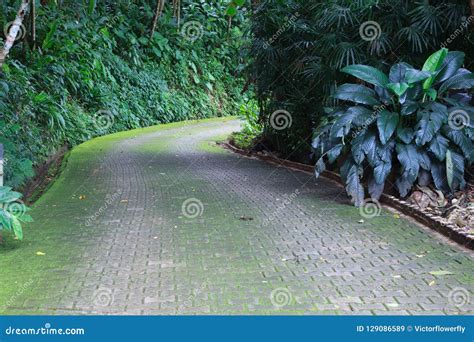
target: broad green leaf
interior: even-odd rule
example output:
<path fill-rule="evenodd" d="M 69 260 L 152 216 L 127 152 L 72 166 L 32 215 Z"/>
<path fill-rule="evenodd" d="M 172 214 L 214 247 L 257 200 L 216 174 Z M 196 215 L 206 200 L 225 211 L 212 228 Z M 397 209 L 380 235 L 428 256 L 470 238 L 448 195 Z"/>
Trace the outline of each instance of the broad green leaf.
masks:
<path fill-rule="evenodd" d="M 437 134 L 431 141 L 429 148 L 429 152 L 430 150 L 438 159 L 438 160 L 442 161 L 445 159 L 447 150 L 449 144 L 449 140 L 444 137 L 440 134 Z"/>
<path fill-rule="evenodd" d="M 448 79 L 440 86 L 439 91 L 440 95 L 451 89 L 469 89 L 474 88 L 474 74 L 462 68 L 456 75 Z"/>
<path fill-rule="evenodd" d="M 418 110 L 420 105 L 418 102 L 411 101 L 407 101 L 402 105 L 401 110 L 401 115 L 405 116 L 408 115 L 412 114 Z"/>
<path fill-rule="evenodd" d="M 0 203 L 8 203 L 13 202 L 21 198 L 22 196 L 22 194 L 18 192 L 11 191 L 7 191 L 9 192 L 0 193 Z"/>
<path fill-rule="evenodd" d="M 400 83 L 405 82 L 405 74 L 407 69 L 412 68 L 414 68 L 412 66 L 406 63 L 400 63 L 393 65 L 390 70 L 389 77 L 390 82 L 393 83 Z"/>
<path fill-rule="evenodd" d="M 327 153 L 329 163 L 334 163 L 335 161 L 339 156 L 342 150 L 344 145 L 340 144 L 338 144 L 329 150 Z"/>
<path fill-rule="evenodd" d="M 363 151 L 366 155 L 368 160 L 371 165 L 374 165 L 376 159 L 377 153 L 377 138 L 376 133 L 370 130 L 365 133 L 364 138 L 362 142 L 361 147 Z"/>
<path fill-rule="evenodd" d="M 362 172 L 362 168 L 356 164 L 352 164 L 348 170 L 346 182 L 346 189 L 347 193 L 351 196 L 352 202 L 356 205 L 354 206 L 360 207 L 363 203 L 365 195 L 364 189 L 361 183 L 360 179 L 360 175 Z"/>
<path fill-rule="evenodd" d="M 447 183 L 446 167 L 446 163 L 440 162 L 432 162 L 431 169 L 431 173 L 433 180 L 434 183 L 437 189 L 439 189 L 445 192 L 449 192 L 449 186 Z"/>
<path fill-rule="evenodd" d="M 410 68 L 409 67 L 406 71 L 405 78 L 406 82 L 410 84 L 426 80 L 426 79 L 432 75 L 429 72 L 425 71 L 421 71 L 416 69 Z"/>
<path fill-rule="evenodd" d="M 396 95 L 400 97 L 408 90 L 409 86 L 407 83 L 403 82 L 404 83 L 391 83 L 387 84 L 387 88 L 393 91 Z"/>
<path fill-rule="evenodd" d="M 22 240 L 23 238 L 23 233 L 22 229 L 21 224 L 17 218 L 15 217 L 13 217 L 12 220 L 12 226 L 14 234 L 19 240 Z"/>
<path fill-rule="evenodd" d="M 385 110 L 380 113 L 377 121 L 377 125 L 379 133 L 380 142 L 385 145 L 391 137 L 397 127 L 399 120 L 399 115 Z"/>
<path fill-rule="evenodd" d="M 454 75 L 460 69 L 464 62 L 465 54 L 459 51 L 450 51 L 447 55 L 435 77 L 435 82 L 437 83 L 442 82 L 448 79 Z"/>
<path fill-rule="evenodd" d="M 342 137 L 348 134 L 349 133 L 352 121 L 355 115 L 355 113 L 351 111 L 347 111 L 345 114 L 340 116 L 334 123 L 331 128 L 330 133 L 330 137 L 333 138 Z"/>
<path fill-rule="evenodd" d="M 434 101 L 437 99 L 437 91 L 435 89 L 431 88 L 426 91 L 427 96 L 430 97 L 431 100 Z"/>
<path fill-rule="evenodd" d="M 376 96 L 375 92 L 371 89 L 367 87 L 361 85 L 355 84 L 344 84 L 337 88 L 336 93 L 335 91 L 334 97 L 341 100 L 351 101 L 357 103 L 369 105 L 378 105 L 381 103 L 374 97 Z"/>
<path fill-rule="evenodd" d="M 377 69 L 373 67 L 365 65 L 355 64 L 357 65 L 349 65 L 342 69 L 343 72 L 347 73 L 356 77 L 364 81 L 369 83 L 383 88 L 389 83 L 389 79 L 384 73 Z"/>
<path fill-rule="evenodd" d="M 33 218 L 28 214 L 24 214 L 18 217 L 18 219 L 19 221 L 27 223 L 28 222 L 33 222 Z"/>
<path fill-rule="evenodd" d="M 314 169 L 316 179 L 317 178 L 319 178 L 322 173 L 326 170 L 326 167 L 322 157 L 317 161 L 317 162 Z"/>
<path fill-rule="evenodd" d="M 385 145 L 378 146 L 377 149 L 377 154 L 379 158 L 383 161 L 387 162 L 391 162 L 392 160 L 392 156 L 393 150 L 395 146 L 395 142 L 393 141 Z"/>
<path fill-rule="evenodd" d="M 453 192 L 454 191 L 465 186 L 464 172 L 465 164 L 465 160 L 463 156 L 453 151 L 448 149 L 446 156 L 446 164 L 448 169 L 448 153 L 452 169 L 452 176 L 449 173 L 447 169 L 447 174 L 448 184 Z"/>
<path fill-rule="evenodd" d="M 454 167 L 453 163 L 452 154 L 450 150 L 448 149 L 446 153 L 446 169 L 447 181 L 450 188 L 453 189 L 454 173 Z"/>
<path fill-rule="evenodd" d="M 442 112 L 430 111 L 424 111 L 422 116 L 416 127 L 416 145 L 422 146 L 431 141 L 434 137 L 441 127 L 445 118 Z"/>
<path fill-rule="evenodd" d="M 362 144 L 365 136 L 365 132 L 357 136 L 352 140 L 351 145 L 351 149 L 352 155 L 356 164 L 361 164 L 365 157 L 365 156 L 364 152 L 362 148 Z"/>
<path fill-rule="evenodd" d="M 411 128 L 406 128 L 408 127 L 402 128 L 399 125 L 399 127 L 397 130 L 397 137 L 406 144 L 410 144 L 414 137 L 414 130 Z"/>
<path fill-rule="evenodd" d="M 460 147 L 465 156 L 467 160 L 472 161 L 474 156 L 474 145 L 471 139 L 470 139 L 464 134 L 462 130 L 451 129 L 449 126 L 444 126 L 443 130 L 446 136 L 451 139 L 454 143 Z"/>
<path fill-rule="evenodd" d="M 396 148 L 397 152 L 397 157 L 399 161 L 402 166 L 403 173 L 407 173 L 406 177 L 414 181 L 417 177 L 419 172 L 420 164 L 419 159 L 420 161 L 420 154 L 416 146 L 412 144 L 408 145 L 402 144 L 397 144 Z"/>
<path fill-rule="evenodd" d="M 391 162 L 387 162 L 380 160 L 376 165 L 374 169 L 374 176 L 375 182 L 379 184 L 383 184 L 390 173 L 392 168 L 392 164 Z"/>
<path fill-rule="evenodd" d="M 367 127 L 370 123 L 376 119 L 375 117 L 374 110 L 369 110 L 368 108 L 361 106 L 353 106 L 355 107 L 350 107 L 347 111 L 352 113 L 353 114 L 353 118 L 352 123 L 357 126 L 363 126 Z"/>
<path fill-rule="evenodd" d="M 439 70 L 443 63 L 448 53 L 448 49 L 444 48 L 442 48 L 434 53 L 426 60 L 422 69 L 422 71 L 427 71 L 433 73 Z"/>
<path fill-rule="evenodd" d="M 431 88 L 432 85 L 434 81 L 435 76 L 434 76 L 436 72 L 440 69 L 447 55 L 448 51 L 446 48 L 442 48 L 430 56 L 426 61 L 422 69 L 422 71 L 426 71 L 431 73 L 433 75 L 428 78 L 428 80 L 427 78 L 423 84 L 423 89 L 426 91 Z"/>

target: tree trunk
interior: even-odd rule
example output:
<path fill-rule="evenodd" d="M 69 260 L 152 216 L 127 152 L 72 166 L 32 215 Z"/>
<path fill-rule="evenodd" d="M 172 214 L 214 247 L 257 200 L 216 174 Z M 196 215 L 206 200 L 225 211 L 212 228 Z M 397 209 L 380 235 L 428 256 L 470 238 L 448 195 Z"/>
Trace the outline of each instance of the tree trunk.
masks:
<path fill-rule="evenodd" d="M 154 31 L 155 33 L 157 23 L 163 7 L 162 2 L 164 3 L 164 0 L 157 0 L 156 7 L 153 19 L 152 29 L 151 30 L 150 39 L 153 39 Z"/>
<path fill-rule="evenodd" d="M 474 15 L 474 0 L 470 0 L 471 14 L 473 17 Z"/>
<path fill-rule="evenodd" d="M 36 11 L 35 0 L 32 0 L 31 3 L 31 39 L 34 51 L 36 48 Z"/>
<path fill-rule="evenodd" d="M 28 10 L 29 6 L 29 0 L 22 0 L 19 10 L 15 19 L 10 26 L 8 32 L 4 45 L 4 46 L 0 51 L 0 69 L 2 69 L 4 63 L 7 57 L 9 52 L 17 38 L 18 32 L 20 32 L 22 27 L 22 23 L 25 16 Z"/>

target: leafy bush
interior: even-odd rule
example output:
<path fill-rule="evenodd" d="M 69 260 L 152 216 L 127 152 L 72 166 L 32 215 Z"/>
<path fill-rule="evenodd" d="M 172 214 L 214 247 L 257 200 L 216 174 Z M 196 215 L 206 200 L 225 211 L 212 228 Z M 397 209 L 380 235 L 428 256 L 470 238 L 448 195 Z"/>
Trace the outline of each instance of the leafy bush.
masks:
<path fill-rule="evenodd" d="M 106 0 L 95 3 L 95 7 L 86 6 L 81 1 L 37 2 L 37 49 L 33 49 L 28 35 L 16 42 L 0 76 L 0 143 L 4 143 L 7 162 L 5 166 L 6 183 L 18 190 L 33 174 L 33 169 L 64 145 L 73 146 L 97 136 L 124 130 L 169 122 L 234 114 L 240 103 L 241 78 L 236 77 L 242 33 L 241 27 L 242 13 L 232 17 L 235 24 L 229 31 L 226 15 L 227 3 L 219 0 L 208 2 L 182 1 L 180 26 L 172 12 L 171 3 L 168 3 L 152 38 L 150 34 L 154 5 L 149 1 Z M 10 0 L 0 5 L 0 22 L 5 23 L 13 20 L 19 2 Z M 196 30 L 190 38 L 182 29 L 187 22 L 194 22 Z"/>
<path fill-rule="evenodd" d="M 27 213 L 30 209 L 21 202 L 22 193 L 14 192 L 10 187 L 0 186 L 0 232 L 5 231 L 13 233 L 17 239 L 22 240 L 23 238 L 23 234 L 21 222 L 32 222 L 31 216 Z"/>
<path fill-rule="evenodd" d="M 474 162 L 474 108 L 470 105 L 474 83 L 474 74 L 462 68 L 465 53 L 441 49 L 428 58 L 421 71 L 406 63 L 399 63 L 392 66 L 389 76 L 375 68 L 364 65 L 352 65 L 345 67 L 343 71 L 358 78 L 358 84 L 344 84 L 337 88 L 334 97 L 344 103 L 328 115 L 324 123 L 318 129 L 312 146 L 319 157 L 316 166 L 316 175 L 320 174 L 326 167 L 325 162 L 340 162 L 341 175 L 346 184 L 346 189 L 356 205 L 360 205 L 365 198 L 364 181 L 372 198 L 378 199 L 391 175 L 396 177 L 395 185 L 402 198 L 408 194 L 416 181 L 422 185 L 428 185 L 433 181 L 437 188 L 444 191 L 453 191 L 465 186 L 464 174 L 466 167 Z"/>
<path fill-rule="evenodd" d="M 287 0 L 261 0 L 252 18 L 252 31 L 254 38 L 251 48 L 252 61 L 248 71 L 254 83 L 263 121 L 267 122 L 274 111 L 284 109 L 292 114 L 292 125 L 284 130 L 276 130 L 268 123 L 265 128 L 266 139 L 272 142 L 274 147 L 286 155 L 295 156 L 303 161 L 309 153 L 312 129 L 319 124 L 323 107 L 334 105 L 332 96 L 337 85 L 348 81 L 348 77 L 339 70 L 345 66 L 353 64 L 367 64 L 387 72 L 390 66 L 402 60 L 418 66 L 434 51 L 445 45 L 452 50 L 465 51 L 467 58 L 466 62 L 470 67 L 474 53 L 474 31 L 467 29 L 469 25 L 466 20 L 470 15 L 469 0 L 436 0 L 432 1 L 388 0 L 359 1 L 349 0 Z M 455 32 L 455 39 L 449 38 Z"/>
<path fill-rule="evenodd" d="M 240 116 L 242 120 L 242 126 L 241 131 L 233 133 L 231 139 L 234 144 L 238 147 L 242 149 L 248 149 L 253 148 L 255 144 L 257 139 L 262 133 L 263 127 L 258 114 L 258 107 L 257 103 L 253 100 L 248 100 L 247 102 L 242 104 L 240 108 Z"/>

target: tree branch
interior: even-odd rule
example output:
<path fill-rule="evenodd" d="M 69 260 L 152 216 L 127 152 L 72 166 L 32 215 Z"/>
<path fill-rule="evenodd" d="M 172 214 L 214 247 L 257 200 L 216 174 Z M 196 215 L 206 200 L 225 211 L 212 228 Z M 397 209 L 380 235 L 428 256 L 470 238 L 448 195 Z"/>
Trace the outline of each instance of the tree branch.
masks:
<path fill-rule="evenodd" d="M 2 69 L 4 63 L 16 39 L 18 34 L 21 30 L 23 20 L 29 8 L 29 0 L 22 0 L 19 10 L 15 19 L 12 23 L 10 27 L 3 47 L 0 51 L 0 69 Z"/>

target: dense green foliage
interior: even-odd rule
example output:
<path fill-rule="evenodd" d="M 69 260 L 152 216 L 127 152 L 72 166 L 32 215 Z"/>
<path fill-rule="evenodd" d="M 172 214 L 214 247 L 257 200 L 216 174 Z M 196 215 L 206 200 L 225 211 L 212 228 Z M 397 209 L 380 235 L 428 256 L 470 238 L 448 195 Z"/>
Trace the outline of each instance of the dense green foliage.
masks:
<path fill-rule="evenodd" d="M 270 146 L 288 156 L 302 160 L 308 159 L 313 128 L 317 126 L 324 113 L 325 106 L 334 104 L 333 94 L 337 86 L 348 81 L 350 77 L 340 71 L 343 67 L 353 64 L 364 64 L 374 66 L 386 73 L 394 63 L 401 62 L 419 65 L 430 55 L 444 45 L 451 50 L 460 50 L 466 53 L 466 67 L 472 69 L 474 35 L 468 30 L 467 18 L 470 14 L 468 0 L 438 0 L 428 1 L 390 0 L 357 1 L 351 0 L 286 0 L 261 0 L 252 18 L 252 32 L 255 38 L 251 48 L 252 63 L 249 70 L 261 109 L 261 122 L 266 123 L 265 136 Z M 276 130 L 268 123 L 273 112 L 283 109 L 292 115 L 292 126 L 283 130 Z"/>
<path fill-rule="evenodd" d="M 236 77 L 242 33 L 240 24 L 243 14 L 238 12 L 233 18 L 234 25 L 229 29 L 226 15 L 227 1 L 182 1 L 179 27 L 170 5 L 166 6 L 151 40 L 150 33 L 155 1 L 135 0 L 115 1 L 60 1 L 60 7 L 53 1 L 41 1 L 50 5 L 41 5 L 37 0 L 37 48 L 34 49 L 28 33 L 16 42 L 0 77 L 0 141 L 6 148 L 6 183 L 13 187 L 19 187 L 33 174 L 32 167 L 42 162 L 63 145 L 75 145 L 96 136 L 116 131 L 188 119 L 227 115 L 239 109 L 240 79 Z M 0 21 L 4 24 L 14 19 L 20 1 L 11 0 L 1 4 Z M 29 20 L 24 28 L 29 30 Z"/>
<path fill-rule="evenodd" d="M 318 129 L 313 146 L 320 158 L 316 164 L 317 175 L 324 171 L 326 158 L 331 162 L 339 161 L 341 165 L 341 175 L 346 184 L 346 189 L 357 205 L 361 205 L 365 197 L 363 182 L 367 183 L 370 195 L 375 199 L 379 198 L 391 174 L 399 193 L 403 197 L 407 195 L 416 181 L 423 186 L 434 183 L 439 190 L 453 191 L 465 186 L 464 169 L 474 162 L 474 108 L 470 104 L 472 97 L 469 92 L 474 86 L 474 74 L 463 68 L 464 53 L 441 49 L 428 59 L 420 71 L 405 63 L 395 64 L 390 70 L 389 76 L 375 68 L 364 65 L 353 65 L 346 67 L 342 71 L 357 77 L 366 84 L 346 84 L 339 86 L 335 92 L 334 97 L 344 102 L 325 118 L 324 122 Z"/>

